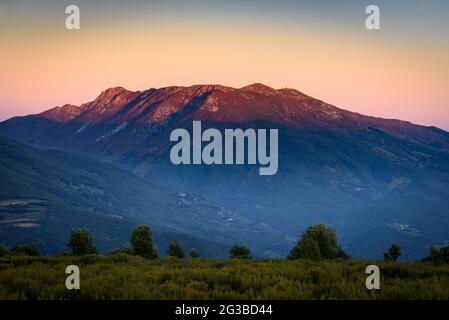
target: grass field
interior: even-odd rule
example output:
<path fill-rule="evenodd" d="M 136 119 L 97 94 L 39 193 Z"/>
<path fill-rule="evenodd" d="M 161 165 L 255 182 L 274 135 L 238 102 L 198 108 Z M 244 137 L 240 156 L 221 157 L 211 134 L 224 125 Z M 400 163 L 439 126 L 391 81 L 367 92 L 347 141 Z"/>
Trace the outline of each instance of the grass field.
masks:
<path fill-rule="evenodd" d="M 345 261 L 328 261 L 314 262 L 303 260 L 294 261 L 280 260 L 207 260 L 201 259 L 179 260 L 175 258 L 167 258 L 149 261 L 139 257 L 124 255 L 115 256 L 53 257 L 9 257 L 0 259 L 0 299 L 449 299 L 449 265 L 436 265 L 421 262 L 393 263 L 353 260 Z M 381 272 L 381 290 L 366 290 L 365 285 L 365 267 L 370 264 L 379 265 Z M 79 265 L 81 276 L 81 290 L 66 290 L 65 285 L 65 267 L 71 264 Z"/>

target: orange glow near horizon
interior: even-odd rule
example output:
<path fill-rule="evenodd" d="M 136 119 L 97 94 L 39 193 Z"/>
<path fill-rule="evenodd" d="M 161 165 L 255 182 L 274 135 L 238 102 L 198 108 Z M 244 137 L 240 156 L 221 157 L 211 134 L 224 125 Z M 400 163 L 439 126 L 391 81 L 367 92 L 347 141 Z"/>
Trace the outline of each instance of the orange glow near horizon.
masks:
<path fill-rule="evenodd" d="M 258 82 L 277 88 L 290 87 L 342 108 L 369 115 L 407 120 L 420 124 L 433 125 L 449 130 L 449 91 L 447 85 L 449 66 L 447 45 L 411 39 L 392 40 L 381 33 L 357 32 L 351 33 L 346 30 L 295 29 L 291 26 L 269 25 L 234 26 L 196 22 L 187 27 L 181 22 L 170 22 L 146 26 L 141 23 L 94 25 L 83 25 L 80 31 L 53 30 L 51 26 L 43 26 L 32 31 L 0 32 L 2 38 L 0 67 L 2 75 L 0 79 L 0 121 L 12 116 L 41 112 L 52 107 L 69 103 L 78 105 L 91 100 L 108 87 L 121 86 L 131 90 L 144 90 L 150 88 L 176 85 L 217 84 L 239 87 Z"/>

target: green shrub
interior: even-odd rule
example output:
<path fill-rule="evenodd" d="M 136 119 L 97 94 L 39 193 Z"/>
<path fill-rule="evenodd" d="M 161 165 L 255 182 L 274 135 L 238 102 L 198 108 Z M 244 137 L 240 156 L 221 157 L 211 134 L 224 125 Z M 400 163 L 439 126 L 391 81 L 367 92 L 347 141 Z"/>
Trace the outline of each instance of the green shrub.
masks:
<path fill-rule="evenodd" d="M 443 247 L 439 249 L 436 246 L 432 245 L 429 248 L 429 256 L 424 259 L 423 260 L 423 261 L 427 261 L 435 263 L 449 263 L 449 245 L 443 246 Z"/>
<path fill-rule="evenodd" d="M 233 245 L 230 250 L 230 257 L 231 259 L 235 258 L 240 259 L 251 259 L 250 251 L 248 247 L 244 245 Z"/>
<path fill-rule="evenodd" d="M 314 260 L 327 259 L 334 259 L 338 257 L 339 253 L 342 254 L 341 249 L 338 244 L 335 229 L 322 224 L 310 225 L 301 235 L 297 243 L 290 253 L 288 259 L 292 260 L 301 258 Z"/>
<path fill-rule="evenodd" d="M 394 243 L 393 243 L 389 249 L 384 252 L 384 260 L 387 261 L 397 261 L 397 259 L 403 254 L 399 251 L 401 251 L 401 247 L 398 244 Z"/>
<path fill-rule="evenodd" d="M 39 256 L 39 252 L 36 246 L 32 244 L 27 244 L 23 245 L 17 245 L 13 246 L 9 252 L 11 255 L 16 256 Z"/>
<path fill-rule="evenodd" d="M 136 255 L 151 259 L 156 259 L 159 255 L 158 251 L 155 247 L 153 243 L 151 228 L 147 225 L 140 225 L 134 229 L 130 240 L 133 252 Z"/>
<path fill-rule="evenodd" d="M 0 245 L 0 257 L 3 257 L 7 255 L 8 253 L 7 249 L 1 244 Z"/>
<path fill-rule="evenodd" d="M 80 255 L 96 254 L 98 253 L 96 247 L 94 246 L 92 238 L 88 230 L 82 229 L 76 229 L 71 231 L 70 239 L 69 240 L 68 245 L 71 249 L 73 255 L 77 255 L 82 256 Z"/>
<path fill-rule="evenodd" d="M 199 258 L 200 256 L 199 252 L 195 249 L 194 248 L 192 249 L 191 250 L 189 254 L 191 258 Z"/>
<path fill-rule="evenodd" d="M 184 258 L 185 256 L 184 251 L 182 245 L 180 241 L 176 239 L 172 240 L 171 241 L 170 239 L 167 253 L 170 257 L 171 256 L 179 258 Z"/>

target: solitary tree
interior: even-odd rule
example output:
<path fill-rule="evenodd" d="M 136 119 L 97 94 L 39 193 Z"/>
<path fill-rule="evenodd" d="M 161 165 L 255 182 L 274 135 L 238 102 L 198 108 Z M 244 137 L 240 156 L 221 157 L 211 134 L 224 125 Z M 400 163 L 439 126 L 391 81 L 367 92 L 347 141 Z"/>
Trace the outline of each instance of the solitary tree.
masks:
<path fill-rule="evenodd" d="M 158 253 L 153 243 L 151 228 L 147 225 L 139 225 L 134 229 L 130 240 L 132 248 L 132 252 L 136 255 L 138 255 L 149 259 L 153 259 L 158 257 Z"/>
<path fill-rule="evenodd" d="M 176 239 L 174 239 L 169 241 L 168 252 L 167 252 L 169 256 L 171 256 L 179 258 L 184 258 L 185 256 L 182 245 L 180 241 Z"/>
<path fill-rule="evenodd" d="M 250 251 L 248 247 L 244 245 L 239 245 L 235 244 L 237 245 L 233 245 L 230 250 L 230 258 L 247 259 L 251 259 Z"/>
<path fill-rule="evenodd" d="M 92 238 L 88 230 L 84 229 L 73 229 L 71 233 L 68 245 L 71 249 L 73 255 L 80 255 L 97 254 L 98 252 L 95 246 L 94 246 Z"/>
<path fill-rule="evenodd" d="M 200 256 L 198 251 L 197 250 L 193 248 L 190 252 L 190 257 L 193 258 L 199 258 Z"/>
<path fill-rule="evenodd" d="M 0 245 L 0 257 L 3 257 L 7 255 L 8 253 L 7 249 L 1 244 Z"/>
<path fill-rule="evenodd" d="M 334 229 L 322 224 L 310 225 L 306 230 L 302 232 L 300 238 L 289 254 L 288 259 L 301 259 L 301 258 L 314 260 L 325 259 L 334 259 L 342 255 L 344 251 L 338 245 L 336 233 Z"/>
<path fill-rule="evenodd" d="M 36 246 L 32 244 L 27 244 L 23 245 L 16 245 L 11 248 L 10 253 L 11 255 L 16 256 L 39 256 L 39 252 Z"/>
<path fill-rule="evenodd" d="M 398 244 L 394 243 L 393 243 L 389 249 L 384 252 L 384 260 L 387 261 L 397 261 L 398 257 L 401 256 L 401 248 Z"/>

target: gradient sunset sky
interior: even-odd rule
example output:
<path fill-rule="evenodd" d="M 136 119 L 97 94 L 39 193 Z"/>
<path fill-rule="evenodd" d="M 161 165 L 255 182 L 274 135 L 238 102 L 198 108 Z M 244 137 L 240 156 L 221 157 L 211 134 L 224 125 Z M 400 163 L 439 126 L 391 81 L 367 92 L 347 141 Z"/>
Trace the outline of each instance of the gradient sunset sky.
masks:
<path fill-rule="evenodd" d="M 220 84 L 237 87 L 259 82 L 277 88 L 290 87 L 342 108 L 370 115 L 407 120 L 424 125 L 434 125 L 449 131 L 449 1 L 281 1 L 186 0 L 132 1 L 40 1 L 0 0 L 0 121 L 13 116 L 35 113 L 68 103 L 79 104 L 92 100 L 107 87 L 122 86 L 131 90 L 142 90 L 154 87 L 201 84 Z M 370 4 L 377 4 L 381 10 L 381 31 L 370 31 L 365 28 L 365 7 Z M 81 12 L 81 29 L 74 31 L 65 30 L 65 7 L 71 4 L 79 5 Z"/>

